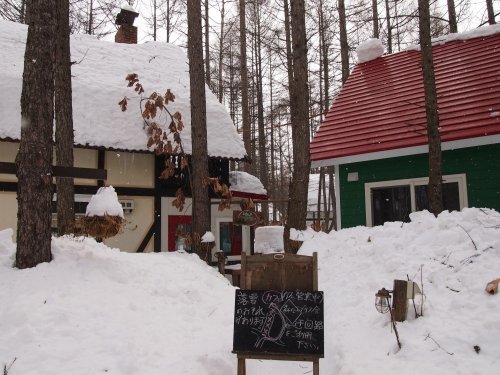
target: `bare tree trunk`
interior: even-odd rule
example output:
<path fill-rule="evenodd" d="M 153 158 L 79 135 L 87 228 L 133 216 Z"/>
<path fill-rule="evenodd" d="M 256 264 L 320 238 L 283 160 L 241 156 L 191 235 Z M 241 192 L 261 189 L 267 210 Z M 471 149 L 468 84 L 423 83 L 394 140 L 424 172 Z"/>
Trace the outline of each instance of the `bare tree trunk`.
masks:
<path fill-rule="evenodd" d="M 188 32 L 188 48 L 190 83 L 191 113 L 192 149 L 197 151 L 192 153 L 192 184 L 191 188 L 193 205 L 192 210 L 192 229 L 195 249 L 198 254 L 201 254 L 201 245 L 198 241 L 198 236 L 202 236 L 205 232 L 210 230 L 210 203 L 208 191 L 203 185 L 203 178 L 208 176 L 208 162 L 207 139 L 206 116 L 205 77 L 204 71 L 203 56 L 202 30 L 201 23 L 201 5 L 200 0 L 187 0 Z"/>
<path fill-rule="evenodd" d="M 170 31 L 171 33 L 170 26 L 170 16 L 171 18 L 170 0 L 166 0 L 167 13 L 166 14 L 166 42 L 169 43 L 170 41 Z"/>
<path fill-rule="evenodd" d="M 257 82 L 257 104 L 258 132 L 259 138 L 258 142 L 259 152 L 259 177 L 265 189 L 269 188 L 268 178 L 267 147 L 264 119 L 263 96 L 263 85 L 262 60 L 261 37 L 260 11 L 255 8 L 257 33 L 256 34 L 256 60 Z M 265 202 L 261 204 L 263 218 L 266 225 L 269 221 L 269 215 L 268 204 Z"/>
<path fill-rule="evenodd" d="M 32 0 L 28 3 L 26 19 L 28 26 L 24 66 L 21 102 L 21 114 L 22 118 L 20 147 L 16 158 L 18 185 L 17 197 L 18 201 L 17 240 L 16 267 L 21 268 L 33 267 L 40 263 L 51 261 L 51 212 L 52 190 L 52 145 L 53 123 L 54 77 L 54 57 L 56 16 L 55 12 L 56 4 L 54 0 Z"/>
<path fill-rule="evenodd" d="M 92 35 L 93 33 L 93 11 L 94 13 L 93 4 L 93 0 L 90 0 L 89 9 L 88 19 L 87 32 L 88 35 Z"/>
<path fill-rule="evenodd" d="M 211 87 L 211 79 L 210 74 L 211 76 L 210 67 L 210 58 L 209 51 L 210 53 L 209 22 L 209 0 L 205 0 L 205 4 L 204 2 L 205 8 L 205 74 L 206 82 L 209 87 Z"/>
<path fill-rule="evenodd" d="M 55 133 L 56 147 L 56 164 L 59 166 L 72 167 L 74 162 L 73 155 L 73 148 L 74 142 L 72 112 L 72 97 L 71 74 L 70 49 L 69 10 L 69 3 L 65 0 L 57 0 L 57 20 L 55 76 L 55 109 L 56 129 Z M 57 220 L 58 234 L 61 235 L 73 232 L 74 226 L 74 187 L 73 178 L 68 178 L 56 177 L 57 206 Z"/>
<path fill-rule="evenodd" d="M 288 218 L 284 233 L 285 251 L 292 252 L 296 252 L 299 248 L 292 248 L 289 242 L 290 228 L 295 228 L 301 230 L 306 230 L 307 199 L 310 169 L 309 148 L 310 139 L 308 119 L 309 109 L 309 101 L 307 51 L 307 44 L 305 24 L 305 13 L 304 0 L 291 0 L 291 20 L 293 49 L 292 47 L 294 75 L 293 91 L 294 101 L 297 107 L 295 118 L 292 118 L 293 157 L 294 163 L 291 186 L 289 195 L 290 199 L 288 206 Z"/>
<path fill-rule="evenodd" d="M 336 202 L 336 198 L 334 178 L 334 173 L 333 168 L 335 167 L 328 167 L 329 185 L 329 207 L 331 207 L 330 213 L 331 213 L 332 220 L 330 224 L 325 231 L 329 232 L 333 229 L 338 229 L 337 226 L 337 217 Z"/>
<path fill-rule="evenodd" d="M 319 222 L 321 222 L 321 216 L 322 196 L 322 192 L 326 191 L 325 186 L 324 172 L 324 168 L 320 167 L 319 170 L 320 168 L 318 179 L 318 183 L 317 204 L 317 213 Z M 325 219 L 326 221 L 326 216 Z"/>
<path fill-rule="evenodd" d="M 225 20 L 224 22 L 225 14 L 225 0 L 222 0 L 221 20 L 220 23 L 220 35 L 219 52 L 219 56 L 218 79 L 218 99 L 222 104 L 223 96 L 223 64 L 224 38 L 225 38 L 224 34 Z"/>
<path fill-rule="evenodd" d="M 157 5 L 156 0 L 153 0 L 153 40 L 156 41 L 157 39 Z"/>
<path fill-rule="evenodd" d="M 372 9 L 373 29 L 373 38 L 379 38 L 379 24 L 378 5 L 378 0 L 372 0 Z"/>
<path fill-rule="evenodd" d="M 447 0 L 447 4 L 449 19 L 449 29 L 450 33 L 456 33 L 458 32 L 457 23 L 456 12 L 455 5 L 455 1 L 453 0 Z"/>
<path fill-rule="evenodd" d="M 427 123 L 427 129 L 429 148 L 429 183 L 428 187 L 429 209 L 436 216 L 443 211 L 442 194 L 442 167 L 441 144 L 439 129 L 439 119 L 433 61 L 430 28 L 430 21 L 429 0 L 419 0 L 419 24 L 420 44 L 422 60 L 422 66 L 424 86 Z"/>
<path fill-rule="evenodd" d="M 387 41 L 388 53 L 391 54 L 393 50 L 392 47 L 392 34 L 391 17 L 390 13 L 389 0 L 385 0 L 386 13 L 387 33 Z"/>
<path fill-rule="evenodd" d="M 295 119 L 296 115 L 297 106 L 296 106 L 293 86 L 294 86 L 294 77 L 291 34 L 290 15 L 290 10 L 288 0 L 284 0 L 284 20 L 286 48 L 287 64 L 288 86 L 289 97 L 290 117 Z M 288 221 L 288 204 L 282 204 L 282 215 L 284 224 Z M 287 136 L 286 140 L 287 144 L 287 155 L 290 155 L 290 138 L 288 132 L 288 127 L 286 128 Z M 287 246 L 287 238 L 289 238 L 289 233 L 285 227 L 284 239 L 285 237 L 285 246 Z M 282 185 L 284 182 L 283 168 L 281 171 L 281 177 Z M 281 159 L 283 162 L 284 154 L 281 148 Z M 289 191 L 290 186 L 289 181 L 287 181 Z M 282 186 L 282 191 L 284 191 Z"/>
<path fill-rule="evenodd" d="M 496 24 L 495 17 L 494 9 L 493 4 L 493 0 L 486 0 L 486 4 L 488 17 L 488 23 L 491 25 Z"/>
<path fill-rule="evenodd" d="M 246 11 L 245 0 L 239 0 L 239 10 L 240 32 L 240 72 L 241 78 L 242 124 L 243 139 L 246 152 L 249 157 L 251 154 L 251 134 L 249 113 L 248 94 L 248 80 L 246 35 Z M 247 162 L 244 169 L 248 172 L 251 172 L 251 167 Z"/>
<path fill-rule="evenodd" d="M 296 110 L 295 96 L 293 95 L 294 91 L 293 87 L 294 81 L 294 74 L 293 63 L 291 33 L 290 16 L 290 12 L 288 0 L 284 0 L 284 8 L 285 30 L 286 49 L 287 61 L 287 66 L 288 82 L 289 86 L 288 88 L 290 100 L 290 111 L 292 119 L 295 116 Z"/>
<path fill-rule="evenodd" d="M 342 79 L 342 85 L 346 82 L 350 72 L 349 69 L 349 63 L 348 46 L 347 35 L 346 22 L 345 5 L 344 0 L 339 0 L 338 3 L 339 20 L 340 36 L 341 59 Z"/>

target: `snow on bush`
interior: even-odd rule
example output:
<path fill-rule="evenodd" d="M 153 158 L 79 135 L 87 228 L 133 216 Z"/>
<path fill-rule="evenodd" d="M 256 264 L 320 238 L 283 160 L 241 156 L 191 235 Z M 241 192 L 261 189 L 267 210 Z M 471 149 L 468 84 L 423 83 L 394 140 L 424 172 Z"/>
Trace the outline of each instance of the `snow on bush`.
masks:
<path fill-rule="evenodd" d="M 118 197 L 112 185 L 108 187 L 100 187 L 96 194 L 92 196 L 90 201 L 86 209 L 86 216 L 104 216 L 104 215 L 124 217 L 123 209 L 118 199 Z"/>

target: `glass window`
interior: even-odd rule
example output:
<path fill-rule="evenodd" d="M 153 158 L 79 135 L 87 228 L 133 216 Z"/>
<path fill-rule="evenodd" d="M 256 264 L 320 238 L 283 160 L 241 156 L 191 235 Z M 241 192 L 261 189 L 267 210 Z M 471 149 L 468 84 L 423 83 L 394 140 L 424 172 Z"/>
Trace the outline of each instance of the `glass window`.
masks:
<path fill-rule="evenodd" d="M 184 250 L 191 253 L 192 249 L 191 245 L 186 243 L 186 236 L 191 233 L 191 216 L 185 215 L 168 215 L 168 251 Z"/>
<path fill-rule="evenodd" d="M 219 222 L 219 247 L 225 254 L 236 255 L 240 255 L 242 248 L 242 226 L 235 225 L 231 222 Z"/>
<path fill-rule="evenodd" d="M 443 208 L 449 211 L 460 210 L 459 186 L 458 182 L 452 182 L 448 183 L 442 183 L 443 195 Z M 419 185 L 415 186 L 415 190 L 416 210 L 418 211 L 426 209 L 429 210 L 428 193 L 428 185 Z"/>
<path fill-rule="evenodd" d="M 178 251 L 185 251 L 190 252 L 192 251 L 190 242 L 188 245 L 186 242 L 186 236 L 188 236 L 191 232 L 191 224 L 189 223 L 180 223 L 176 225 L 175 232 L 175 250 Z"/>
<path fill-rule="evenodd" d="M 409 215 L 411 211 L 411 207 L 410 186 L 397 186 L 393 187 L 377 188 L 372 189 L 372 195 L 373 225 L 381 225 L 387 221 L 409 221 Z"/>
<path fill-rule="evenodd" d="M 411 212 L 424 210 L 429 208 L 428 199 L 428 177 L 422 177 L 420 178 L 373 182 L 365 184 L 365 194 L 366 224 L 369 226 L 376 225 L 380 225 L 387 221 L 409 221 L 409 215 Z M 444 209 L 449 211 L 460 210 L 467 206 L 467 183 L 465 174 L 458 174 L 443 176 L 443 205 Z"/>

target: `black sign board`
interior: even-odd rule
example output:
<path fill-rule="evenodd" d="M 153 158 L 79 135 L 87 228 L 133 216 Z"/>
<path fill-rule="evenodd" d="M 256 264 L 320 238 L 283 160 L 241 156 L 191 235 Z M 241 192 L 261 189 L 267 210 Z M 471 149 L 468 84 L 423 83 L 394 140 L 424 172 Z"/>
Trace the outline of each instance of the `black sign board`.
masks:
<path fill-rule="evenodd" d="M 323 292 L 281 291 L 235 290 L 235 301 L 234 329 L 233 344 L 233 352 L 242 353 L 310 354 L 324 356 L 324 327 Z"/>

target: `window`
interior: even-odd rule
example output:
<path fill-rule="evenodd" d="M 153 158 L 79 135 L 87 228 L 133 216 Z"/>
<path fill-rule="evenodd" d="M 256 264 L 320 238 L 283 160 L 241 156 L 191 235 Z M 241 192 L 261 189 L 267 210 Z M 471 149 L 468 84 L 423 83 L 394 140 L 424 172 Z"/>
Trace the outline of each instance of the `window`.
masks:
<path fill-rule="evenodd" d="M 217 219 L 217 236 L 216 240 L 217 250 L 221 250 L 227 255 L 241 255 L 242 247 L 242 226 L 238 225 L 234 225 L 231 219 Z"/>
<path fill-rule="evenodd" d="M 370 183 L 365 184 L 365 196 L 366 222 L 368 226 L 377 225 L 381 225 L 385 222 L 390 221 L 401 221 L 408 222 L 410 212 L 418 211 L 428 209 L 428 194 L 427 190 L 428 178 L 417 178 L 415 179 L 395 180 Z M 444 209 L 451 211 L 454 210 L 460 210 L 467 206 L 467 198 L 466 177 L 464 173 L 459 175 L 453 175 L 443 176 L 443 201 Z"/>
<path fill-rule="evenodd" d="M 74 196 L 74 207 L 75 219 L 81 218 L 81 217 L 85 216 L 86 212 L 86 208 L 91 198 L 91 195 L 82 195 L 78 194 Z M 57 194 L 54 194 L 53 199 L 51 203 L 51 210 L 52 214 L 51 227 L 53 232 L 57 232 Z"/>
<path fill-rule="evenodd" d="M 183 250 L 188 252 L 192 252 L 191 244 L 186 244 L 185 240 L 187 235 L 191 233 L 191 216 L 185 215 L 168 215 L 168 251 L 172 251 Z"/>
<path fill-rule="evenodd" d="M 411 201 L 410 186 L 394 186 L 396 187 L 376 188 L 372 188 L 372 203 L 373 219 L 374 225 L 380 225 L 387 221 L 409 221 L 409 215 L 411 212 Z"/>

